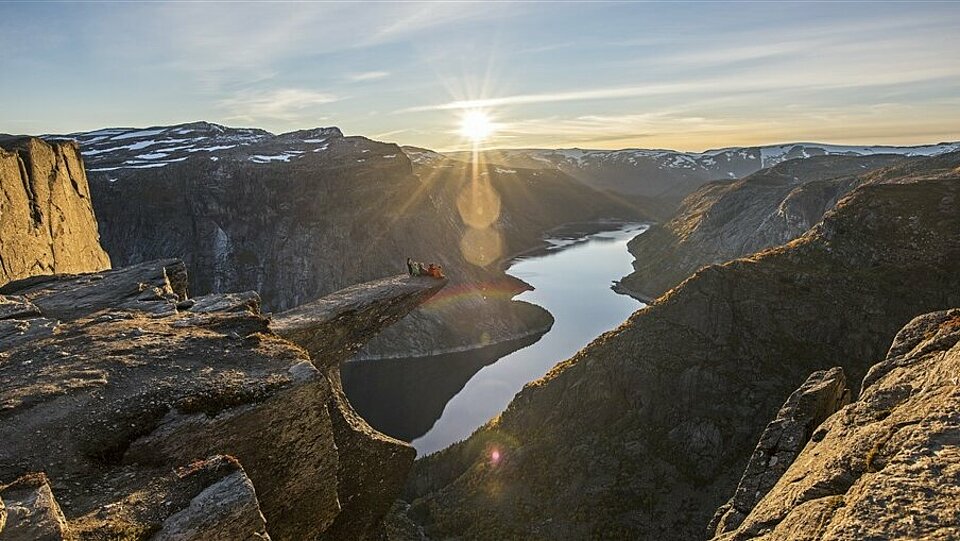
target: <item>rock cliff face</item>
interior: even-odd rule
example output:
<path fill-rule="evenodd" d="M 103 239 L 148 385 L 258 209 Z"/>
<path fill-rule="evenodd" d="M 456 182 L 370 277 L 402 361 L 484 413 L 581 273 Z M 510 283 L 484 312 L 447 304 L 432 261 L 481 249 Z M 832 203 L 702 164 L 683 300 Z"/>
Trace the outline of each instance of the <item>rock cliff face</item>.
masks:
<path fill-rule="evenodd" d="M 841 368 L 836 367 L 827 371 L 814 372 L 788 399 L 775 418 L 764 430 L 731 500 L 717 511 L 711 524 L 708 528 L 708 534 L 730 531 L 740 525 L 745 517 L 761 498 L 766 495 L 794 460 L 823 421 L 850 401 L 850 391 L 847 387 L 845 376 Z"/>
<path fill-rule="evenodd" d="M 0 136 L 0 284 L 36 274 L 49 273 L 91 272 L 110 268 L 110 260 L 99 244 L 98 229 L 83 164 L 76 144 L 67 142 L 49 143 L 37 138 Z"/>
<path fill-rule="evenodd" d="M 550 324 L 550 317 L 541 308 L 509 300 L 526 286 L 505 276 L 496 266 L 498 258 L 536 245 L 544 232 L 565 222 L 610 217 L 634 218 L 643 213 L 629 205 L 604 197 L 561 172 L 477 170 L 460 162 L 434 167 L 414 167 L 399 147 L 359 137 L 345 137 L 335 127 L 279 135 L 200 123 L 143 130 L 109 130 L 75 135 L 84 150 L 105 246 L 118 266 L 169 256 L 180 256 L 190 269 L 191 291 L 202 293 L 257 289 L 267 310 L 286 310 L 349 285 L 405 270 L 405 258 L 442 263 L 451 281 L 450 294 L 420 309 L 367 347 L 365 357 L 421 354 L 495 341 Z"/>
<path fill-rule="evenodd" d="M 416 452 L 409 446 L 374 431 L 354 413 L 339 387 L 339 362 L 359 348 L 376 330 L 392 323 L 442 288 L 445 281 L 401 276 L 360 286 L 316 302 L 324 309 L 277 315 L 278 330 L 295 341 L 283 339 L 260 312 L 258 296 L 252 292 L 187 298 L 185 265 L 174 258 L 93 274 L 36 276 L 0 287 L 0 452 L 0 495 L 6 511 L 0 539 L 31 539 L 47 531 L 50 539 L 360 539 L 378 535 L 381 518 L 399 492 Z"/>
<path fill-rule="evenodd" d="M 773 484 L 764 497 L 743 510 L 748 513 L 741 524 L 731 531 L 718 531 L 718 540 L 762 539 L 766 540 L 877 539 L 955 539 L 960 537 L 960 397 L 957 391 L 960 357 L 960 309 L 923 314 L 906 325 L 896 337 L 884 361 L 872 367 L 863 382 L 859 399 L 825 420 L 799 454 L 772 480 Z"/>
<path fill-rule="evenodd" d="M 633 272 L 622 280 L 620 289 L 640 297 L 655 298 L 704 266 L 724 262 L 782 244 L 800 236 L 815 224 L 844 196 L 860 184 L 872 181 L 871 171 L 898 163 L 917 159 L 888 154 L 864 157 L 826 156 L 790 160 L 737 181 L 710 182 L 686 197 L 672 218 L 633 240 L 628 247 L 636 258 Z"/>
<path fill-rule="evenodd" d="M 750 258 L 705 268 L 552 371 L 520 392 L 505 412 L 461 443 L 417 462 L 407 493 L 408 513 L 430 536 L 473 538 L 533 537 L 567 539 L 598 537 L 700 539 L 715 510 L 731 496 L 768 419 L 774 415 L 786 396 L 814 371 L 841 366 L 852 381 L 859 381 L 902 326 L 918 314 L 959 305 L 960 293 L 960 170 L 943 171 L 935 161 L 911 166 L 910 180 L 899 184 L 875 184 L 859 187 L 802 238 Z"/>

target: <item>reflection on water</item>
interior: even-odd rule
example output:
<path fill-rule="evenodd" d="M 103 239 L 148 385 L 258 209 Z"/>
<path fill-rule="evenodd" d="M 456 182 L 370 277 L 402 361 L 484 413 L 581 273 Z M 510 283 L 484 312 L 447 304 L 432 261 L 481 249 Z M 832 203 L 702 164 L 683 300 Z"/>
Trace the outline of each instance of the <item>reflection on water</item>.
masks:
<path fill-rule="evenodd" d="M 632 257 L 625 247 L 629 240 L 646 229 L 646 225 L 630 225 L 617 230 L 588 235 L 584 242 L 572 243 L 570 238 L 554 239 L 555 250 L 515 260 L 506 271 L 535 287 L 515 298 L 542 306 L 555 317 L 554 327 L 537 341 L 535 337 L 519 343 L 503 344 L 480 350 L 421 358 L 347 362 L 343 368 L 344 389 L 355 409 L 375 428 L 400 439 L 411 440 L 420 455 L 432 453 L 468 436 L 478 427 L 501 412 L 523 385 L 542 376 L 555 364 L 568 358 L 599 335 L 615 327 L 643 305 L 630 297 L 615 293 L 610 287 L 613 281 L 630 272 Z"/>

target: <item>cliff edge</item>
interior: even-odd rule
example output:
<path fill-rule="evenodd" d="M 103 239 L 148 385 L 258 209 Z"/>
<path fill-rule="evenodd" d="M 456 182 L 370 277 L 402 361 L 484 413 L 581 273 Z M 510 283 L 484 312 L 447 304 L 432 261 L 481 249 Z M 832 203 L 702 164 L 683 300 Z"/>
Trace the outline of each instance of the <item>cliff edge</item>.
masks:
<path fill-rule="evenodd" d="M 355 414 L 339 388 L 339 357 L 317 356 L 316 351 L 355 351 L 379 329 L 393 323 L 444 286 L 444 281 L 402 277 L 379 280 L 318 301 L 327 310 L 298 315 L 298 329 L 315 355 L 275 333 L 254 292 L 187 297 L 185 264 L 172 258 L 99 273 L 30 277 L 0 287 L 0 468 L 0 496 L 7 511 L 0 539 L 32 538 L 43 532 L 51 539 L 306 539 L 361 539 L 377 536 L 381 519 L 400 490 L 416 452 L 408 445 L 376 432 Z"/>

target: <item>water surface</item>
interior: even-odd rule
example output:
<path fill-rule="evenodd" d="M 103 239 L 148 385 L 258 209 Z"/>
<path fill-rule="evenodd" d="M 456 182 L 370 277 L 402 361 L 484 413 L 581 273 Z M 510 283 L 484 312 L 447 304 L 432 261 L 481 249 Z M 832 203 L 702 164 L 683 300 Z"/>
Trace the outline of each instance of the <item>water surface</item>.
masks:
<path fill-rule="evenodd" d="M 543 335 L 479 350 L 420 358 L 365 361 L 346 363 L 343 372 L 344 388 L 353 406 L 371 425 L 385 433 L 410 441 L 422 457 L 467 437 L 477 428 L 504 410 L 517 392 L 527 383 L 541 377 L 557 363 L 570 357 L 599 335 L 616 327 L 643 304 L 628 296 L 618 294 L 611 289 L 612 282 L 632 271 L 632 256 L 625 247 L 628 241 L 647 229 L 646 225 L 632 224 L 615 231 L 606 231 L 575 239 L 569 237 L 550 239 L 553 249 L 544 253 L 518 258 L 507 268 L 507 273 L 523 280 L 535 288 L 514 298 L 536 304 L 548 310 L 556 318 L 552 329 Z"/>

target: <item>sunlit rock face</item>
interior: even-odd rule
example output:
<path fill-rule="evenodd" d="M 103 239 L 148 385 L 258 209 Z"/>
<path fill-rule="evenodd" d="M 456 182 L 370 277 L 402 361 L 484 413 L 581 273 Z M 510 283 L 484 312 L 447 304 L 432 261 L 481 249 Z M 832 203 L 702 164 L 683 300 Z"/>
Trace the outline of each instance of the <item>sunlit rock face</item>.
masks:
<path fill-rule="evenodd" d="M 99 244 L 98 229 L 84 167 L 76 144 L 65 142 L 48 143 L 38 138 L 0 136 L 0 284 L 39 273 L 89 272 L 110 268 L 110 259 Z"/>
<path fill-rule="evenodd" d="M 544 232 L 563 223 L 604 218 L 635 218 L 647 212 L 623 201 L 615 201 L 561 173 L 471 166 L 452 161 L 433 165 L 413 164 L 399 146 L 344 135 L 334 127 L 275 135 L 259 130 L 237 129 L 205 123 L 143 129 L 111 129 L 74 135 L 87 161 L 93 197 L 100 220 L 104 245 L 118 266 L 171 256 L 182 257 L 190 271 L 190 290 L 195 294 L 250 290 L 259 291 L 266 311 L 289 309 L 353 284 L 404 271 L 406 258 L 441 264 L 451 283 L 446 292 L 371 342 L 361 357 L 420 355 L 496 342 L 544 327 L 550 317 L 538 308 L 509 300 L 527 286 L 502 274 L 498 266 L 502 258 L 539 245 Z"/>
<path fill-rule="evenodd" d="M 731 497 L 763 431 L 788 396 L 815 371 L 842 367 L 853 387 L 882 356 L 900 328 L 919 314 L 960 305 L 960 176 L 936 159 L 887 172 L 903 177 L 903 183 L 861 185 L 824 216 L 824 220 L 795 241 L 752 257 L 702 269 L 656 302 L 522 390 L 504 412 L 464 442 L 416 462 L 405 499 L 411 505 L 401 518 L 413 521 L 435 537 L 700 539 L 716 509 Z"/>
<path fill-rule="evenodd" d="M 885 359 L 870 369 L 857 400 L 826 420 L 763 498 L 745 510 L 747 514 L 736 528 L 719 530 L 716 540 L 767 539 L 954 539 L 960 537 L 960 414 L 960 396 L 957 392 L 957 375 L 960 371 L 960 308 L 927 314 L 914 319 L 898 333 Z"/>
<path fill-rule="evenodd" d="M 203 539 L 213 535 L 223 539 L 353 539 L 379 535 L 381 518 L 398 495 L 415 453 L 408 445 L 376 432 L 355 414 L 340 389 L 339 361 L 384 327 L 396 321 L 441 289 L 445 281 L 399 276 L 361 285 L 316 302 L 325 309 L 295 314 L 300 337 L 310 328 L 319 332 L 303 344 L 315 348 L 316 355 L 274 333 L 255 292 L 187 297 L 185 264 L 178 260 L 161 260 L 93 274 L 38 276 L 8 283 L 0 289 L 0 442 L 0 494 L 8 509 L 0 538 L 34 531 L 33 520 L 42 515 L 51 539 Z"/>

